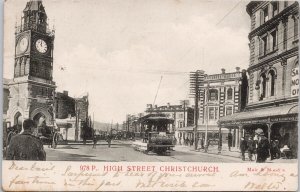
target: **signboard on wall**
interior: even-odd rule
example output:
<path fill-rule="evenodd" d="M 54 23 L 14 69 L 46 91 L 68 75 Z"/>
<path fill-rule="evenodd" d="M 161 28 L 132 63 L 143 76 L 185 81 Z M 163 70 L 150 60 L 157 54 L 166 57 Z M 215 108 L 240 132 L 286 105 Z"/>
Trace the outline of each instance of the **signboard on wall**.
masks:
<path fill-rule="evenodd" d="M 296 68 L 294 68 L 292 69 L 291 78 L 291 97 L 299 96 L 299 75 L 298 70 L 299 70 L 297 66 Z"/>

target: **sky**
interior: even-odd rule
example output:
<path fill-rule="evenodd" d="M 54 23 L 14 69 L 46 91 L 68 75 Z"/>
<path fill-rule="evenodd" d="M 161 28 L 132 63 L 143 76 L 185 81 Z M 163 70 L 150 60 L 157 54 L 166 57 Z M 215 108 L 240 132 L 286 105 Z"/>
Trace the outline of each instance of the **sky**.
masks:
<path fill-rule="evenodd" d="M 247 69 L 249 62 L 248 34 L 250 30 L 250 19 L 246 11 L 248 1 L 222 0 L 131 0 L 42 0 L 49 20 L 49 28 L 55 27 L 53 77 L 57 86 L 56 91 L 68 90 L 70 96 L 79 97 L 88 93 L 90 104 L 89 110 L 97 122 L 121 122 L 126 120 L 126 114 L 136 114 L 145 111 L 147 104 L 167 105 L 165 103 L 179 104 L 181 100 L 192 99 L 189 95 L 189 71 L 203 70 L 208 74 L 221 73 L 221 68 L 225 68 L 227 72 L 234 72 L 236 67 Z M 4 9 L 5 16 L 4 27 L 4 57 L 3 78 L 13 78 L 14 53 L 15 37 L 14 30 L 16 23 L 20 25 L 20 18 L 27 1 L 19 0 L 10 0 L 5 2 Z M 155 103 L 153 102 L 157 92 L 157 97 Z M 158 88 L 161 79 L 160 87 Z"/>

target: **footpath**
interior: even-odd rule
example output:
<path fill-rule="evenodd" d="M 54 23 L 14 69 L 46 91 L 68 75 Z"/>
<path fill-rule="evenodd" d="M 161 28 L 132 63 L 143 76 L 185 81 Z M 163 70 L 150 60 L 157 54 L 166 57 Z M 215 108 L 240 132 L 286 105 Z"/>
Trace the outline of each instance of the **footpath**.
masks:
<path fill-rule="evenodd" d="M 218 146 L 209 146 L 207 151 L 206 153 L 204 149 L 199 149 L 195 150 L 193 146 L 176 145 L 175 148 L 175 150 L 182 151 L 182 152 L 187 151 L 191 151 L 200 153 L 205 154 L 212 155 L 216 155 L 221 156 L 234 158 L 241 159 L 242 162 L 242 158 L 241 153 L 238 148 L 231 148 L 231 151 L 229 151 L 227 145 L 222 147 L 221 151 L 219 153 Z M 271 160 L 269 157 L 266 161 L 266 163 L 296 163 L 299 161 L 296 159 L 286 159 L 280 158 L 282 159 L 277 159 Z M 255 163 L 256 161 L 256 155 L 253 155 L 253 161 L 250 161 L 249 157 L 248 159 L 248 154 L 246 151 L 245 156 L 245 161 L 243 162 Z"/>

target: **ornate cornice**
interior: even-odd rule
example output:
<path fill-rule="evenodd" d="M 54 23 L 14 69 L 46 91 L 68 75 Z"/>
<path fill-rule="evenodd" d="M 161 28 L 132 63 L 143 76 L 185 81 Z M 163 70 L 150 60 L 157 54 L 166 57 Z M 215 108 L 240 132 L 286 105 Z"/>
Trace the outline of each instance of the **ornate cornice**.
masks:
<path fill-rule="evenodd" d="M 255 69 L 259 68 L 264 65 L 268 63 L 269 64 L 271 64 L 277 62 L 278 60 L 282 60 L 290 57 L 297 56 L 298 54 L 299 47 L 297 46 L 280 54 L 269 58 L 269 59 L 262 60 L 262 61 L 256 64 L 249 67 L 247 71 L 250 72 L 254 71 Z"/>

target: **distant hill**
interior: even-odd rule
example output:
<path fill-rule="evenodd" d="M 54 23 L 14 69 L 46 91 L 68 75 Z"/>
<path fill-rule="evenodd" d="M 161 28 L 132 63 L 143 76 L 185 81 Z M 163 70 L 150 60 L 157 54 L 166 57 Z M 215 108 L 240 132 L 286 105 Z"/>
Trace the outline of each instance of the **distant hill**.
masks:
<path fill-rule="evenodd" d="M 111 129 L 111 125 L 110 123 L 106 123 L 100 122 L 95 121 L 94 124 L 94 129 L 97 130 L 106 131 Z M 117 129 L 117 126 L 119 131 L 120 130 L 122 129 L 122 125 L 119 124 L 119 126 L 116 125 L 118 124 L 113 124 L 112 127 L 112 129 Z"/>

